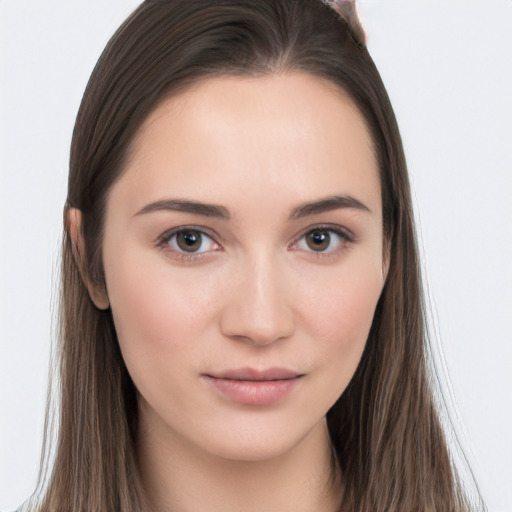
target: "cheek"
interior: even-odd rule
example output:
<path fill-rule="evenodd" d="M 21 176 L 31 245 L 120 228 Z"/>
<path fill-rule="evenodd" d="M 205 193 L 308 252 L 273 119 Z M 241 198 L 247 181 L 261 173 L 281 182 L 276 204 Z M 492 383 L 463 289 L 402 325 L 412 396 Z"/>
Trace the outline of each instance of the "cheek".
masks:
<path fill-rule="evenodd" d="M 343 391 L 352 377 L 358 365 L 364 349 L 372 323 L 375 310 L 382 288 L 382 277 L 377 268 L 372 270 L 371 266 L 362 266 L 358 271 L 354 269 L 345 271 L 327 281 L 322 290 L 318 289 L 309 299 L 311 314 L 309 318 L 310 333 L 312 339 L 318 340 L 318 351 L 322 362 L 327 370 L 326 376 L 329 380 L 328 386 L 335 390 L 334 399 Z"/>
<path fill-rule="evenodd" d="M 110 273 L 109 293 L 116 330 L 122 348 L 127 349 L 132 346 L 147 350 L 148 346 L 157 347 L 169 337 L 170 332 L 174 332 L 177 342 L 181 338 L 179 330 L 182 324 L 175 321 L 183 312 L 176 309 L 175 289 L 163 286 L 162 282 L 145 272 L 124 272 L 121 267 L 115 272 Z M 169 325 L 173 325 L 173 331 L 169 330 Z"/>
<path fill-rule="evenodd" d="M 148 260 L 145 254 L 137 256 L 137 249 L 122 251 L 127 257 L 115 259 L 115 264 L 106 267 L 107 283 L 116 332 L 124 360 L 133 379 L 140 391 L 146 381 L 158 378 L 159 373 L 164 373 L 160 377 L 167 381 L 170 375 L 181 371 L 188 363 L 201 364 L 193 356 L 200 349 L 191 341 L 204 339 L 204 332 L 209 326 L 215 290 L 214 283 L 208 283 L 182 272 L 172 272 L 169 267 L 161 264 L 157 265 Z"/>

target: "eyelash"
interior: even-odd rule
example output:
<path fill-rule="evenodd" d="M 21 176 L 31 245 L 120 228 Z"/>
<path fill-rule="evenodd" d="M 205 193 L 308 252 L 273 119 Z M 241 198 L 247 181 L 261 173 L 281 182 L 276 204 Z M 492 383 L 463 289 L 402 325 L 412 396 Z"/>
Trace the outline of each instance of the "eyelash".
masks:
<path fill-rule="evenodd" d="M 325 251 L 317 251 L 311 250 L 306 252 L 308 256 L 325 260 L 334 259 L 342 254 L 348 249 L 350 244 L 356 241 L 355 236 L 348 230 L 340 226 L 327 224 L 323 225 L 316 225 L 308 228 L 297 238 L 295 240 L 290 246 L 291 247 L 297 246 L 306 236 L 316 231 L 329 233 L 330 235 L 334 234 L 340 239 L 339 244 L 341 246 L 334 249 L 329 249 Z"/>
<path fill-rule="evenodd" d="M 192 262 L 200 258 L 205 257 L 213 252 L 219 251 L 221 247 L 219 243 L 215 241 L 216 235 L 205 230 L 205 228 L 194 226 L 181 226 L 165 232 L 157 239 L 155 246 L 168 253 L 172 253 L 172 256 L 184 262 Z M 302 250 L 295 247 L 308 235 L 316 231 L 333 234 L 340 238 L 340 243 L 341 247 L 324 251 L 304 250 L 310 257 L 325 259 L 334 258 L 343 252 L 348 249 L 348 245 L 356 241 L 355 236 L 348 230 L 339 226 L 333 225 L 316 225 L 308 228 L 288 246 L 293 250 Z M 202 237 L 206 237 L 212 241 L 218 248 L 201 252 L 187 252 L 174 249 L 169 247 L 169 243 L 173 237 L 185 232 L 193 232 L 198 234 Z"/>
<path fill-rule="evenodd" d="M 173 255 L 172 256 L 184 262 L 192 262 L 197 259 L 204 257 L 210 253 L 220 249 L 214 249 L 214 251 L 196 252 L 189 252 L 191 253 L 170 248 L 169 243 L 173 237 L 181 233 L 192 232 L 197 233 L 202 237 L 208 237 L 216 246 L 221 247 L 215 240 L 216 236 L 208 232 L 203 228 L 196 226 L 179 226 L 181 227 L 174 228 L 162 234 L 157 240 L 155 245 L 162 250 Z"/>

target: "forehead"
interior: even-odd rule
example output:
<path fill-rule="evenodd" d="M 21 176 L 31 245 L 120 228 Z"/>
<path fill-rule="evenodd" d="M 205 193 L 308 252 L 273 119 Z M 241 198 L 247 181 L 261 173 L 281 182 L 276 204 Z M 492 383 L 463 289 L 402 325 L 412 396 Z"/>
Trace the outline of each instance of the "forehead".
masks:
<path fill-rule="evenodd" d="M 305 73 L 290 73 L 251 78 L 228 76 L 210 78 L 200 82 L 184 92 L 166 99 L 149 116 L 138 131 L 125 172 L 116 187 L 125 190 L 132 202 L 144 202 L 166 195 L 189 197 L 192 192 L 198 199 L 220 203 L 244 192 L 247 200 L 254 195 L 275 196 L 276 191 L 295 201 L 338 193 L 358 193 L 380 210 L 380 189 L 377 166 L 370 134 L 360 113 L 348 95 L 331 83 Z"/>

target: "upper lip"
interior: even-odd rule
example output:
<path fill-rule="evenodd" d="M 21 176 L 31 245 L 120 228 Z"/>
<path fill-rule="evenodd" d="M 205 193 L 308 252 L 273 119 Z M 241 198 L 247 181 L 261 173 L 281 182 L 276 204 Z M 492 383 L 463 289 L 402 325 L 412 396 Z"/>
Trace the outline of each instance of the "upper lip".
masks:
<path fill-rule="evenodd" d="M 248 381 L 261 381 L 284 380 L 294 379 L 303 375 L 291 369 L 275 367 L 260 369 L 249 367 L 244 368 L 232 369 L 216 373 L 212 373 L 206 374 L 207 376 L 220 379 L 226 379 Z"/>

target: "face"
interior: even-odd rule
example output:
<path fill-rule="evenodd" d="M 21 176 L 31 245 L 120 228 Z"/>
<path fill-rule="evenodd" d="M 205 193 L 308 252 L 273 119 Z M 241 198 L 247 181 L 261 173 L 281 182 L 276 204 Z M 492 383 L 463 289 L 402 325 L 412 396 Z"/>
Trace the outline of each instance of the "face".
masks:
<path fill-rule="evenodd" d="M 138 391 L 141 422 L 154 434 L 227 459 L 252 460 L 271 458 L 290 450 L 326 421 L 325 414 L 348 385 L 362 354 L 384 280 L 381 198 L 378 169 L 369 134 L 353 103 L 337 88 L 309 75 L 299 73 L 255 78 L 225 77 L 208 79 L 161 104 L 141 127 L 125 171 L 108 195 L 103 246 L 106 286 L 123 358 Z"/>

